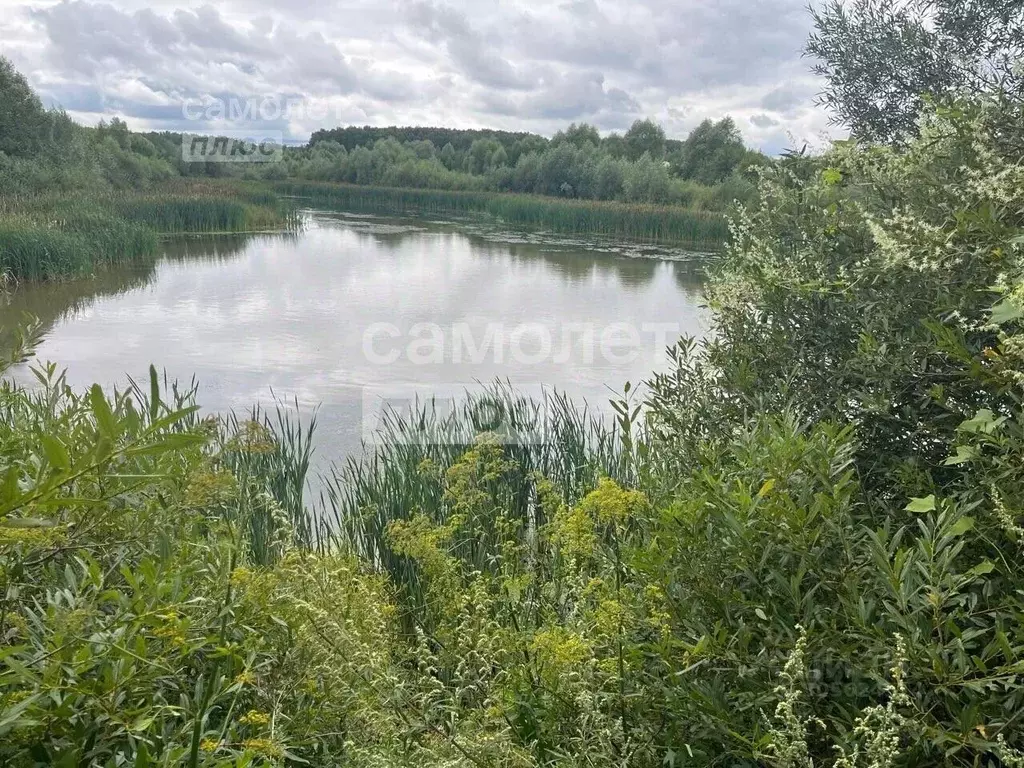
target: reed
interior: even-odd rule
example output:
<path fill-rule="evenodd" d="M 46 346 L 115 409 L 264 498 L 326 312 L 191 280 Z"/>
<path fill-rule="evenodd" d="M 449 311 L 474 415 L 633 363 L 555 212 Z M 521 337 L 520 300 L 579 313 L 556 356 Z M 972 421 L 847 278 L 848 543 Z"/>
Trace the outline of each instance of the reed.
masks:
<path fill-rule="evenodd" d="M 484 438 L 497 439 L 509 466 L 496 491 L 505 500 L 503 513 L 532 530 L 547 523 L 537 484 L 550 482 L 567 502 L 577 501 L 594 488 L 600 477 L 623 478 L 627 471 L 621 438 L 616 426 L 563 394 L 550 393 L 540 402 L 520 396 L 508 384 L 499 382 L 471 394 L 453 407 L 431 401 L 415 403 L 408 411 L 384 410 L 372 443 L 364 446 L 364 454 L 334 468 L 324 480 L 321 498 L 309 513 L 318 532 L 319 548 L 352 551 L 389 574 L 413 610 L 423 602 L 417 567 L 409 559 L 394 552 L 388 538 L 388 525 L 421 513 L 440 526 L 449 522 L 454 510 L 445 493 L 445 474 Z M 493 560 L 502 537 L 498 518 L 485 518 L 474 521 L 475 537 L 454 547 L 478 570 L 485 571 Z"/>
<path fill-rule="evenodd" d="M 255 405 L 244 417 L 234 412 L 222 418 L 220 435 L 221 457 L 239 481 L 239 498 L 250 556 L 260 565 L 271 564 L 282 548 L 296 546 L 308 550 L 314 547 L 316 524 L 304 505 L 307 483 L 313 451 L 313 437 L 317 422 L 315 412 L 305 423 L 297 416 L 298 403 L 292 409 L 279 402 L 271 412 Z"/>
<path fill-rule="evenodd" d="M 47 280 L 89 272 L 95 269 L 148 260 L 157 250 L 157 237 L 149 228 L 112 216 L 87 211 L 44 220 L 36 217 L 21 217 L 0 221 L 0 270 L 8 280 Z"/>
<path fill-rule="evenodd" d="M 295 229 L 300 221 L 294 207 L 266 189 L 242 184 L 177 184 L 155 191 L 142 193 L 101 193 L 88 196 L 61 194 L 25 195 L 0 195 L 0 269 L 6 280 L 48 280 L 90 273 L 98 269 L 150 260 L 157 251 L 159 234 L 230 233 Z"/>
<path fill-rule="evenodd" d="M 367 211 L 414 212 L 432 214 L 454 213 L 458 214 L 481 213 L 492 215 L 510 224 L 574 235 L 598 235 L 655 243 L 692 245 L 715 248 L 724 244 L 729 234 L 727 218 L 719 213 L 668 206 L 554 198 L 535 195 L 357 186 L 341 184 L 281 182 L 275 188 L 282 193 L 352 210 Z"/>
<path fill-rule="evenodd" d="M 267 189 L 245 184 L 172 184 L 159 193 L 150 195 L 119 195 L 112 198 L 110 204 L 118 214 L 129 220 L 144 224 L 158 232 L 167 234 L 228 232 L 233 233 L 294 229 L 298 223 L 297 213 L 294 207 Z"/>

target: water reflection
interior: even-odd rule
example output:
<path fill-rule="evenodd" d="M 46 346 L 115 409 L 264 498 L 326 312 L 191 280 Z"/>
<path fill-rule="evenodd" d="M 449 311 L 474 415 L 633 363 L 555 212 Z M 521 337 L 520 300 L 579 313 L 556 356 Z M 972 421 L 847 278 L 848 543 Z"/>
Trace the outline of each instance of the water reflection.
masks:
<path fill-rule="evenodd" d="M 25 283 L 0 296 L 0 346 L 5 349 L 9 348 L 11 330 L 29 317 L 37 318 L 46 331 L 84 311 L 97 299 L 142 289 L 151 283 L 156 273 L 158 259 L 126 267 L 102 271 L 87 277 L 44 283 Z M 160 259 L 183 262 L 191 260 L 228 260 L 241 254 L 253 239 L 251 235 L 220 237 L 175 238 L 162 242 Z"/>
<path fill-rule="evenodd" d="M 653 246 L 644 247 L 608 240 L 585 239 L 549 234 L 530 234 L 531 242 L 516 241 L 524 234 L 492 229 L 476 220 L 454 224 L 450 222 L 429 222 L 422 219 L 388 219 L 372 215 L 317 212 L 309 220 L 316 225 L 329 228 L 339 228 L 354 233 L 362 245 L 401 247 L 408 241 L 422 240 L 426 236 L 437 238 L 440 249 L 455 247 L 459 240 L 469 239 L 478 254 L 503 261 L 511 257 L 516 262 L 542 262 L 571 282 L 581 282 L 601 273 L 614 274 L 624 286 L 641 287 L 651 282 L 658 271 L 671 271 L 682 289 L 692 298 L 698 299 L 704 283 L 703 267 L 708 255 L 689 253 L 683 250 Z"/>
<path fill-rule="evenodd" d="M 161 251 L 162 260 L 177 261 L 202 260 L 216 262 L 228 261 L 239 256 L 260 236 L 248 234 L 233 235 L 201 236 L 185 236 L 173 238 L 164 242 Z M 297 235 L 288 233 L 273 237 L 297 239 Z"/>
<path fill-rule="evenodd" d="M 687 263 L 623 256 L 604 244 L 595 252 L 566 240 L 500 243 L 494 234 L 463 230 L 460 226 L 387 219 L 356 219 L 317 215 L 297 234 L 182 239 L 167 243 L 157 264 L 145 270 L 104 274 L 92 280 L 21 288 L 0 311 L 0 325 L 29 310 L 53 326 L 37 356 L 66 366 L 73 385 L 114 384 L 143 376 L 151 362 L 181 380 L 199 377 L 203 405 L 212 410 L 239 409 L 278 396 L 320 409 L 320 465 L 357 451 L 371 405 L 393 390 L 438 387 L 446 391 L 501 377 L 522 388 L 549 386 L 601 403 L 626 381 L 639 382 L 661 363 L 661 349 L 648 334 L 631 355 L 613 354 L 604 349 L 601 332 L 616 324 L 639 330 L 651 325 L 675 324 L 680 334 L 701 335 L 700 268 Z M 508 338 L 527 325 L 548 336 L 516 346 Z M 423 330 L 437 345 L 423 354 Z M 380 325 L 390 330 L 382 335 L 369 332 Z"/>

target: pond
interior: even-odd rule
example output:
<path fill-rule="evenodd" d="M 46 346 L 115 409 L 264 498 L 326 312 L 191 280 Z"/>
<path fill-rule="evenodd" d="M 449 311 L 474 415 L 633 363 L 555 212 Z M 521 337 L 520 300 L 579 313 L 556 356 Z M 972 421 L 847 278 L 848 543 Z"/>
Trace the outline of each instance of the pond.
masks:
<path fill-rule="evenodd" d="M 497 230 L 473 224 L 386 218 L 308 211 L 302 231 L 291 234 L 194 238 L 168 241 L 155 265 L 68 283 L 20 286 L 0 311 L 0 324 L 8 328 L 28 311 L 44 320 L 48 330 L 36 358 L 64 366 L 72 386 L 124 386 L 129 376 L 144 381 L 151 362 L 177 380 L 199 379 L 202 407 L 213 411 L 245 410 L 254 403 L 295 402 L 307 414 L 318 408 L 317 468 L 356 453 L 383 406 L 407 398 L 452 397 L 498 378 L 529 395 L 553 388 L 601 407 L 629 381 L 636 385 L 665 363 L 664 348 L 679 336 L 703 333 L 700 259 L 682 252 Z M 28 383 L 31 375 L 24 365 L 13 375 Z"/>

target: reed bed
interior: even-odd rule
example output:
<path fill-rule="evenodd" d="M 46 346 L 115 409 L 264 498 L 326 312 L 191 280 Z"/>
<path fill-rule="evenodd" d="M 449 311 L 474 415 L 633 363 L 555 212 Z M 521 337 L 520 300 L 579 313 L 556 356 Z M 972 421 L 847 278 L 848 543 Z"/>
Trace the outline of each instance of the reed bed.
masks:
<path fill-rule="evenodd" d="M 244 182 L 229 182 L 185 180 L 177 180 L 164 186 L 155 194 L 120 194 L 110 197 L 110 204 L 124 217 L 144 224 L 159 232 L 167 234 L 225 232 L 237 233 L 258 231 L 294 229 L 298 223 L 298 215 L 294 207 L 265 186 Z"/>
<path fill-rule="evenodd" d="M 149 260 L 157 250 L 157 235 L 144 226 L 95 211 L 63 213 L 49 217 L 27 216 L 0 220 L 0 270 L 8 280 L 49 280 L 71 275 L 84 274 L 93 270 Z"/>
<path fill-rule="evenodd" d="M 520 396 L 506 383 L 496 383 L 476 393 L 467 393 L 461 404 L 418 402 L 407 411 L 384 410 L 372 444 L 364 446 L 364 455 L 333 469 L 324 480 L 319 505 L 310 509 L 319 548 L 350 550 L 389 574 L 414 610 L 423 598 L 417 568 L 411 560 L 394 552 L 388 540 L 388 526 L 422 513 L 434 524 L 445 525 L 455 513 L 445 490 L 445 473 L 485 439 L 498 441 L 508 466 L 493 492 L 503 497 L 503 515 L 519 521 L 525 530 L 535 530 L 549 521 L 539 497 L 541 485 L 548 482 L 571 504 L 593 489 L 601 476 L 623 479 L 627 471 L 622 442 L 615 425 L 564 395 L 550 392 L 541 402 Z M 478 570 L 488 570 L 501 540 L 500 519 L 484 517 L 463 528 L 475 532 L 471 539 L 454 543 L 454 548 Z"/>
<path fill-rule="evenodd" d="M 307 550 L 314 548 L 316 531 L 315 519 L 305 509 L 305 495 L 313 450 L 313 438 L 317 421 L 315 412 L 304 424 L 297 416 L 298 405 L 289 408 L 279 402 L 272 412 L 257 405 L 243 416 L 233 412 L 221 420 L 220 442 L 223 449 L 222 458 L 239 481 L 240 499 L 250 556 L 258 563 L 266 565 L 274 561 L 277 547 L 295 544 Z"/>
<path fill-rule="evenodd" d="M 412 211 L 431 214 L 454 213 L 458 214 L 483 213 L 497 217 L 512 225 L 544 229 L 566 234 L 611 236 L 643 242 L 718 247 L 728 239 L 729 231 L 727 219 L 723 214 L 679 207 L 556 198 L 518 194 L 377 187 L 339 184 L 282 182 L 275 187 L 280 192 L 351 210 L 366 211 Z"/>
<path fill-rule="evenodd" d="M 245 232 L 295 229 L 300 221 L 294 207 L 271 192 L 247 185 L 209 184 L 172 184 L 161 190 L 143 193 L 99 193 L 86 196 L 59 194 L 22 196 L 0 195 L 0 269 L 6 280 L 45 280 L 87 274 L 98 269 L 150 260 L 156 254 L 160 234 Z"/>
<path fill-rule="evenodd" d="M 676 207 L 619 203 L 615 202 L 550 199 L 525 195 L 495 195 L 488 203 L 486 212 L 516 224 L 574 234 L 589 234 L 618 237 L 646 242 L 697 245 L 722 245 L 728 237 L 729 231 L 727 220 L 722 214 Z"/>

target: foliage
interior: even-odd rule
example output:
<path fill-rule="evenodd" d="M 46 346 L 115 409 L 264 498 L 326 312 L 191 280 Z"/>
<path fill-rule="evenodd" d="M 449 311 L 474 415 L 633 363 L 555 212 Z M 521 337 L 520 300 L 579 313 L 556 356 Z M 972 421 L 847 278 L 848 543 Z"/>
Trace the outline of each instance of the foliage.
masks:
<path fill-rule="evenodd" d="M 55 135 L 67 129 L 68 119 L 62 114 L 48 114 L 22 75 L 16 71 L 9 60 L 0 55 L 0 101 L 4 106 L 0 119 L 0 156 L 23 157 L 37 154 L 48 148 Z"/>
<path fill-rule="evenodd" d="M 624 135 L 623 138 L 627 155 L 634 162 L 646 155 L 655 160 L 660 160 L 665 152 L 665 132 L 656 122 L 649 120 L 637 120 Z"/>
<path fill-rule="evenodd" d="M 818 59 L 814 72 L 827 79 L 821 100 L 838 122 L 850 127 L 856 137 L 871 141 L 897 141 L 916 133 L 916 120 L 926 95 L 940 99 L 975 94 L 999 95 L 1019 103 L 1023 97 L 1020 64 L 1024 51 L 1024 10 L 1019 4 L 993 0 L 867 0 L 832 0 L 813 13 L 816 30 L 808 42 L 807 52 Z"/>
<path fill-rule="evenodd" d="M 741 169 L 741 164 L 750 161 L 748 150 L 744 146 L 735 124 L 731 118 L 725 118 L 717 123 L 707 120 L 703 121 L 688 137 L 675 157 L 673 164 L 678 175 L 685 179 L 691 179 L 706 185 L 719 184 Z"/>
<path fill-rule="evenodd" d="M 544 141 L 542 137 L 522 132 L 509 132 L 489 130 L 466 130 L 443 128 L 419 127 L 401 127 L 393 126 L 384 128 L 348 126 L 349 127 L 315 131 L 310 140 L 311 148 L 321 142 L 334 142 L 351 151 L 358 147 L 369 147 L 382 140 L 393 139 L 399 143 L 428 142 L 436 148 L 451 144 L 454 150 L 467 151 L 476 140 L 493 140 L 500 144 L 507 152 L 512 153 L 517 142 L 526 142 Z"/>
<path fill-rule="evenodd" d="M 6 764 L 460 766 L 574 768 L 588 766 L 987 766 L 1023 764 L 1024 583 L 1018 564 L 1024 544 L 1024 230 L 1024 115 L 1012 98 L 974 97 L 926 109 L 918 134 L 893 147 L 841 141 L 819 158 L 796 153 L 760 170 L 759 201 L 734 215 L 732 240 L 712 274 L 707 296 L 714 313 L 706 340 L 679 342 L 669 371 L 654 376 L 641 403 L 630 389 L 613 402 L 615 420 L 598 420 L 563 396 L 533 404 L 500 385 L 450 412 L 423 403 L 409 414 L 389 413 L 367 454 L 331 475 L 318 505 L 303 500 L 313 430 L 284 415 L 202 420 L 193 395 L 152 379 L 123 393 L 73 392 L 53 366 L 38 368 L 38 389 L 0 386 L 0 761 Z M 282 188 L 327 198 L 472 211 L 489 207 L 546 226 L 554 214 L 578 228 L 617 217 L 612 205 L 468 192 L 315 184 Z M 567 140 L 516 161 L 524 173 L 574 173 L 594 144 Z M 345 153 L 370 175 L 409 153 L 424 162 L 430 148 L 386 140 Z M 26 359 L 39 331 L 28 329 L 7 364 Z M 495 146 L 480 143 L 475 161 L 494 162 Z"/>
<path fill-rule="evenodd" d="M 0 59 L 0 94 L 11 107 L 0 120 L 0 196 L 90 195 L 106 200 L 114 193 L 124 193 L 113 214 L 163 232 L 221 232 L 279 228 L 290 221 L 278 202 L 237 199 L 236 187 L 217 185 L 217 179 L 251 182 L 333 182 L 377 188 L 363 196 L 379 207 L 392 200 L 402 206 L 411 196 L 446 210 L 462 210 L 469 201 L 566 232 L 604 234 L 720 245 L 726 234 L 723 218 L 703 212 L 725 213 L 737 202 L 751 202 L 755 186 L 738 171 L 738 161 L 726 166 L 718 155 L 706 159 L 716 170 L 679 179 L 661 159 L 670 143 L 659 125 L 649 120 L 636 122 L 625 136 L 603 139 L 593 125 L 573 124 L 549 141 L 533 134 L 420 128 L 350 128 L 316 132 L 307 147 L 282 147 L 282 162 L 254 163 L 183 162 L 181 150 L 185 135 L 168 132 L 134 133 L 118 117 L 90 129 L 76 125 L 63 113 L 46 111 L 26 82 L 6 60 Z M 52 225 L 0 219 L 9 263 L 15 277 L 78 273 L 98 262 L 87 253 L 100 245 L 72 237 Z M 594 201 L 614 201 L 664 206 L 658 212 L 517 200 L 494 201 L 496 191 Z M 414 197 L 404 189 L 487 194 L 486 196 L 425 194 Z M 115 244 L 116 259 L 141 253 Z M 333 197 L 365 206 L 367 201 L 338 193 Z M 0 215 L 19 210 L 8 202 Z M 686 207 L 691 211 L 667 211 L 668 206 Z M 767 159 L 742 148 L 740 154 Z M 203 179 L 191 187 L 182 179 Z"/>

